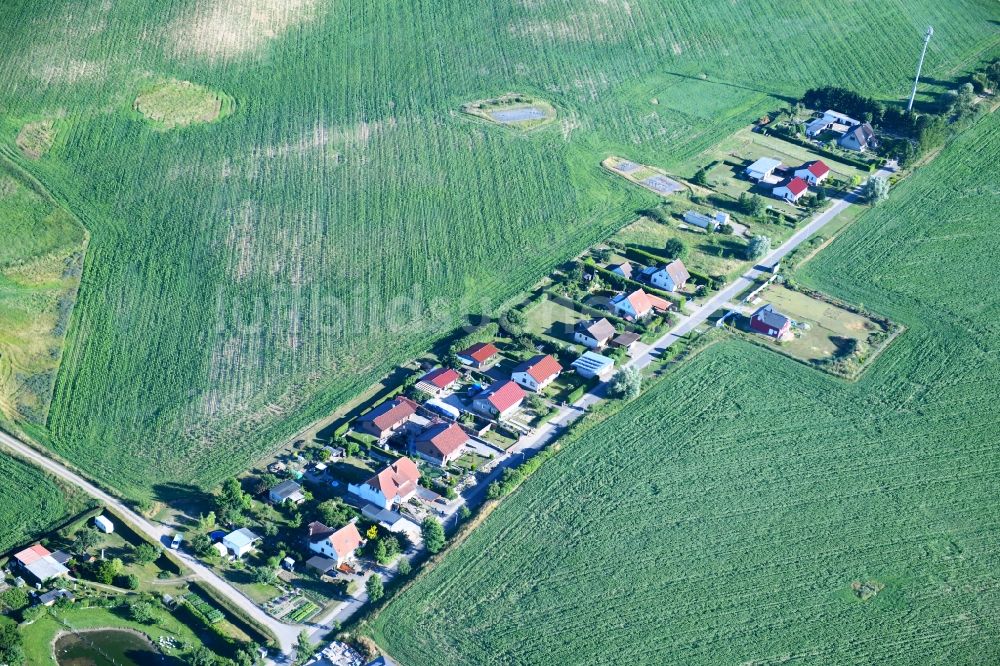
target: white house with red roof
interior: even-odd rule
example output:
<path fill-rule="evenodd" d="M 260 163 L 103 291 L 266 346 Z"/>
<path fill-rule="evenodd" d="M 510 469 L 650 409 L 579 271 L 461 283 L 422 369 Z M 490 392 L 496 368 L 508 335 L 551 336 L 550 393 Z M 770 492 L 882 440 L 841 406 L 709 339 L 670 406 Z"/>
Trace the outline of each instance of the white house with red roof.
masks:
<path fill-rule="evenodd" d="M 473 407 L 481 413 L 499 419 L 504 419 L 516 412 L 523 402 L 526 396 L 524 390 L 514 381 L 508 380 L 496 382 L 473 400 Z"/>
<path fill-rule="evenodd" d="M 335 561 L 337 567 L 349 562 L 354 556 L 355 552 L 365 541 L 353 521 L 338 529 L 331 528 L 317 521 L 309 524 L 308 529 L 308 538 L 310 550 Z"/>
<path fill-rule="evenodd" d="M 559 376 L 563 368 L 553 356 L 540 354 L 518 365 L 512 373 L 512 380 L 526 389 L 536 392 L 540 392 Z"/>
<path fill-rule="evenodd" d="M 404 502 L 413 496 L 417 491 L 420 474 L 415 462 L 409 458 L 402 457 L 363 483 L 359 484 L 349 484 L 348 491 L 362 499 L 378 507 L 389 509 L 395 504 Z"/>
<path fill-rule="evenodd" d="M 416 384 L 416 388 L 431 395 L 439 395 L 454 388 L 460 378 L 459 373 L 454 369 L 441 367 L 430 371 L 421 378 Z"/>
<path fill-rule="evenodd" d="M 816 160 L 805 164 L 794 172 L 794 176 L 802 179 L 806 181 L 808 185 L 815 186 L 820 184 L 827 179 L 830 173 L 830 169 L 822 160 Z"/>
<path fill-rule="evenodd" d="M 29 574 L 40 583 L 45 583 L 50 580 L 61 577 L 67 574 L 69 570 L 53 556 L 51 552 L 41 544 L 35 544 L 16 553 L 13 557 L 21 569 Z"/>
<path fill-rule="evenodd" d="M 669 310 L 671 306 L 670 302 L 657 296 L 647 293 L 642 289 L 638 289 L 630 293 L 616 295 L 611 301 L 611 306 L 618 315 L 628 320 L 637 320 L 645 318 L 655 311 L 665 312 Z"/>
<path fill-rule="evenodd" d="M 785 184 L 775 188 L 772 192 L 775 197 L 783 199 L 790 203 L 795 203 L 808 192 L 808 184 L 803 178 L 795 176 Z"/>
<path fill-rule="evenodd" d="M 411 417 L 417 413 L 418 407 L 417 403 L 403 396 L 399 396 L 392 400 L 384 402 L 374 408 L 357 419 L 356 430 L 373 436 L 382 441 L 388 438 L 408 421 Z"/>
<path fill-rule="evenodd" d="M 683 288 L 691 277 L 686 267 L 680 259 L 676 259 L 659 270 L 651 276 L 650 281 L 653 285 L 666 291 L 673 292 Z"/>
<path fill-rule="evenodd" d="M 463 448 L 470 438 L 463 428 L 456 423 L 437 422 L 432 424 L 416 437 L 413 442 L 413 452 L 421 458 L 433 464 L 443 467 L 460 456 Z"/>
<path fill-rule="evenodd" d="M 499 349 L 491 343 L 480 342 L 473 345 L 457 354 L 459 361 L 464 364 L 477 369 L 483 369 L 489 366 L 496 358 L 499 353 Z"/>

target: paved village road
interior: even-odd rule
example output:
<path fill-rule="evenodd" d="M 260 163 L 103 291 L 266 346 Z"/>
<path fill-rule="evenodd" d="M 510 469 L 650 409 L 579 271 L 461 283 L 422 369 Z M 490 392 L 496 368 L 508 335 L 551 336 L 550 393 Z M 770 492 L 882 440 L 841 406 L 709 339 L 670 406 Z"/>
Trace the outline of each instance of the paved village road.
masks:
<path fill-rule="evenodd" d="M 165 527 L 155 525 L 133 511 L 121 501 L 100 489 L 63 465 L 5 432 L 0 431 L 0 447 L 41 468 L 57 478 L 80 489 L 103 504 L 120 519 L 128 523 L 130 527 L 161 545 L 168 532 Z M 270 630 L 278 641 L 281 651 L 285 653 L 291 652 L 300 631 L 306 627 L 282 623 L 266 613 L 251 600 L 185 551 L 174 551 L 185 563 L 199 580 L 223 596 L 257 622 Z"/>
<path fill-rule="evenodd" d="M 645 368 L 673 344 L 705 322 L 711 315 L 751 286 L 762 273 L 768 272 L 786 256 L 846 209 L 859 201 L 862 195 L 862 187 L 858 186 L 834 203 L 763 258 L 752 268 L 721 290 L 684 318 L 668 332 L 650 345 L 637 348 L 635 355 L 624 365 Z M 555 417 L 531 434 L 523 437 L 509 451 L 509 455 L 482 480 L 464 494 L 466 504 L 475 505 L 483 501 L 489 484 L 500 477 L 505 469 L 519 464 L 539 451 L 568 425 L 585 414 L 587 409 L 607 398 L 611 381 L 606 381 L 599 384 L 571 405 L 563 406 Z M 877 171 L 874 177 L 887 178 L 896 170 L 893 164 Z"/>

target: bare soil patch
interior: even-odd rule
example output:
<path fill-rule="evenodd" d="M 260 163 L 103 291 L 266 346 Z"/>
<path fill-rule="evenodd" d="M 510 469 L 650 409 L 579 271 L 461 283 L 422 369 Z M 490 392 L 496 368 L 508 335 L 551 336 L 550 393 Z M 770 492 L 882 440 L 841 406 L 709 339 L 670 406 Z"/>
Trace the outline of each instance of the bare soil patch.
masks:
<path fill-rule="evenodd" d="M 38 159 L 47 153 L 51 148 L 54 142 L 56 134 L 55 120 L 45 119 L 27 123 L 21 128 L 16 139 L 16 144 L 23 155 L 31 159 Z"/>

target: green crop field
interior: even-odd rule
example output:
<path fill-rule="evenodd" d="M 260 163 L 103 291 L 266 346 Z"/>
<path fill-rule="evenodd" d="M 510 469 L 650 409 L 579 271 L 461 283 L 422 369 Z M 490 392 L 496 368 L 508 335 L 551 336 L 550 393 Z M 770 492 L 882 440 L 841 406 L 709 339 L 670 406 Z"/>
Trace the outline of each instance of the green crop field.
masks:
<path fill-rule="evenodd" d="M 0 527 L 0 553 L 36 538 L 60 520 L 85 508 L 86 500 L 82 495 L 65 489 L 50 477 L 35 468 L 0 452 Z"/>
<path fill-rule="evenodd" d="M 12 0 L 0 6 L 0 146 L 84 222 L 91 234 L 83 282 L 43 439 L 83 470 L 131 496 L 167 496 L 189 485 L 210 486 L 340 403 L 455 325 L 462 315 L 493 309 L 566 259 L 622 225 L 658 198 L 600 171 L 599 159 L 615 153 L 669 169 L 717 142 L 745 123 L 815 84 L 840 83 L 889 100 L 905 96 L 923 26 L 932 22 L 938 31 L 928 57 L 925 103 L 948 78 L 998 44 L 993 4 L 985 1 L 882 3 L 818 0 L 779 4 L 762 0 L 709 7 L 697 0 L 547 0 L 535 2 L 263 0 L 71 1 Z M 510 91 L 546 99 L 558 109 L 555 122 L 530 134 L 490 125 L 461 113 L 462 104 Z M 167 80 L 186 94 L 155 97 L 150 122 L 134 109 L 136 100 Z M 206 90 L 223 102 L 223 119 L 166 126 L 211 117 L 216 107 L 185 93 Z"/>
<path fill-rule="evenodd" d="M 730 341 L 712 346 L 647 391 L 639 400 L 567 445 L 436 568 L 392 603 L 374 622 L 374 637 L 404 664 L 927 664 L 985 664 L 1000 661 L 1000 452 L 995 400 L 1000 393 L 1000 327 L 995 275 L 1000 246 L 991 212 L 996 202 L 996 166 L 1000 157 L 1000 117 L 994 113 L 957 140 L 936 161 L 899 186 L 889 202 L 867 214 L 808 265 L 803 279 L 812 286 L 884 313 L 909 327 L 855 384 L 841 381 L 751 345 Z"/>

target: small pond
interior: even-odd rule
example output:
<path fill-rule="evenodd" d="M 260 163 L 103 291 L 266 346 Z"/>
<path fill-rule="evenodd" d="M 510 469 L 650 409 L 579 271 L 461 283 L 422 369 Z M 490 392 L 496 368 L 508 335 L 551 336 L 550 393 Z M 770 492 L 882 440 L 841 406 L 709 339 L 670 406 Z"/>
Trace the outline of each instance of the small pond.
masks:
<path fill-rule="evenodd" d="M 150 642 L 140 635 L 126 631 L 109 629 L 62 635 L 55 643 L 55 657 L 59 666 L 143 666 L 162 663 L 162 659 L 158 652 Z"/>

